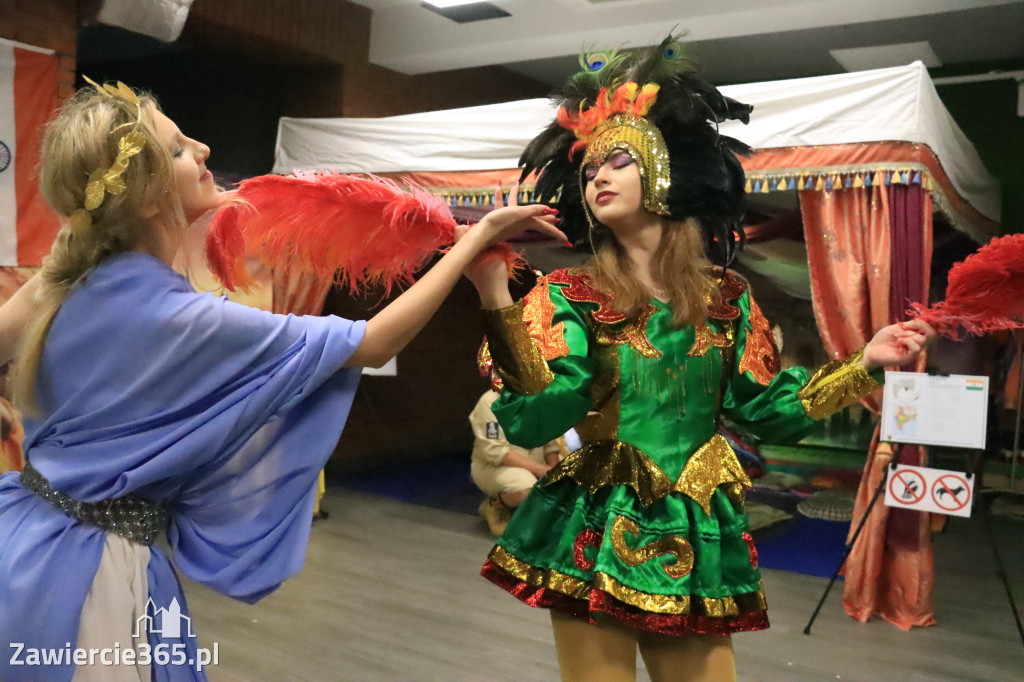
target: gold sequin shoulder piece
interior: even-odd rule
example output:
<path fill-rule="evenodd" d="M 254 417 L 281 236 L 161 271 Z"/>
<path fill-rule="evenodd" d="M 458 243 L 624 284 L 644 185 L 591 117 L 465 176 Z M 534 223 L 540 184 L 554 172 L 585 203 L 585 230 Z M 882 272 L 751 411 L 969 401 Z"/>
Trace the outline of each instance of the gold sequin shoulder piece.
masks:
<path fill-rule="evenodd" d="M 540 393 L 554 380 L 554 376 L 523 321 L 524 301 L 520 301 L 504 308 L 484 311 L 488 345 L 495 370 L 502 381 L 504 388 L 522 395 L 534 395 Z"/>
<path fill-rule="evenodd" d="M 565 322 L 553 323 L 556 305 L 551 300 L 548 281 L 548 277 L 541 277 L 535 287 L 523 298 L 523 321 L 530 335 L 543 358 L 548 361 L 568 355 L 570 350 L 565 338 Z"/>
<path fill-rule="evenodd" d="M 590 273 L 582 269 L 577 268 L 570 270 L 559 270 L 548 275 L 548 280 L 554 284 L 564 285 L 561 294 L 569 301 L 597 304 L 598 308 L 589 314 L 598 324 L 594 331 L 596 340 L 603 344 L 628 345 L 642 356 L 653 358 L 663 355 L 651 342 L 647 334 L 647 325 L 651 317 L 658 309 L 649 303 L 636 319 L 626 322 L 627 316 L 615 309 L 613 297 L 594 286 Z"/>
<path fill-rule="evenodd" d="M 568 301 L 591 303 L 599 307 L 590 314 L 596 321 L 606 324 L 616 324 L 626 320 L 626 315 L 614 309 L 612 297 L 594 286 L 591 276 L 585 269 L 579 268 L 555 270 L 546 277 L 553 284 L 563 285 L 562 294 Z"/>
<path fill-rule="evenodd" d="M 746 282 L 735 273 L 728 271 L 716 275 L 711 288 L 705 295 L 705 301 L 708 307 L 708 318 L 722 322 L 731 323 L 741 315 L 740 308 L 734 304 L 747 289 Z M 695 340 L 687 355 L 694 357 L 703 357 L 712 346 L 724 350 L 730 348 L 734 341 L 734 331 L 731 324 L 725 325 L 723 331 L 714 331 L 706 322 L 695 325 Z"/>
<path fill-rule="evenodd" d="M 708 309 L 708 316 L 713 319 L 724 321 L 732 321 L 738 318 L 741 312 L 739 307 L 735 303 L 747 290 L 747 284 L 739 275 L 727 269 L 716 281 L 717 289 L 717 295 L 712 295 Z"/>

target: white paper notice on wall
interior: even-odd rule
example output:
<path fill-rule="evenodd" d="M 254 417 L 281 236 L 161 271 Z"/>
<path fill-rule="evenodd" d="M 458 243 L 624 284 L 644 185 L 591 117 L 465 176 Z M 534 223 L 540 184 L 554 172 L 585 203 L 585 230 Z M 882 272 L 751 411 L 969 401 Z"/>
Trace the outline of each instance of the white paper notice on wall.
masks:
<path fill-rule="evenodd" d="M 889 468 L 886 489 L 885 506 L 966 517 L 971 515 L 971 502 L 973 498 L 975 477 L 961 472 L 903 465 L 898 465 L 895 469 Z"/>
<path fill-rule="evenodd" d="M 397 376 L 397 356 L 392 358 L 380 368 L 366 367 L 362 367 L 362 374 L 369 376 Z"/>
<path fill-rule="evenodd" d="M 918 373 L 887 371 L 883 399 L 880 439 L 884 441 L 928 445 L 984 449 L 985 444 L 989 381 L 987 376 L 958 375 L 934 376 Z"/>

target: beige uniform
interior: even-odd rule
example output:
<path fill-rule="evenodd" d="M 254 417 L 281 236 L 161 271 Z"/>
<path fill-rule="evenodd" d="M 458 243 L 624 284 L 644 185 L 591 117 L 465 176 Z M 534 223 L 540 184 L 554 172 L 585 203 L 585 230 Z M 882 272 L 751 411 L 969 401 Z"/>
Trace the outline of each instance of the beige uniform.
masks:
<path fill-rule="evenodd" d="M 491 410 L 491 405 L 499 395 L 493 391 L 487 391 L 478 401 L 469 418 L 475 437 L 472 454 L 471 477 L 478 488 L 489 497 L 504 492 L 515 492 L 530 489 L 538 478 L 524 468 L 504 466 L 500 462 L 512 446 L 505 438 L 504 433 Z M 563 447 L 557 441 L 553 441 L 545 446 L 531 449 L 517 448 L 528 458 L 539 463 L 544 463 L 546 452 L 564 453 Z"/>

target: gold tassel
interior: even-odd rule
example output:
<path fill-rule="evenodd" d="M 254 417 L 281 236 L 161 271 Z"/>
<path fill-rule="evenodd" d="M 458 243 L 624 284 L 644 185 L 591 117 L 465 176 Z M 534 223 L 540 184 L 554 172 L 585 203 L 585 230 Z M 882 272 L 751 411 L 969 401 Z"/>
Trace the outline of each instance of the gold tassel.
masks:
<path fill-rule="evenodd" d="M 680 364 L 677 369 L 670 367 L 665 367 L 663 372 L 661 364 L 656 358 L 649 358 L 634 352 L 630 352 L 631 365 L 634 389 L 638 394 L 657 399 L 672 406 L 681 418 L 686 412 L 685 364 Z"/>

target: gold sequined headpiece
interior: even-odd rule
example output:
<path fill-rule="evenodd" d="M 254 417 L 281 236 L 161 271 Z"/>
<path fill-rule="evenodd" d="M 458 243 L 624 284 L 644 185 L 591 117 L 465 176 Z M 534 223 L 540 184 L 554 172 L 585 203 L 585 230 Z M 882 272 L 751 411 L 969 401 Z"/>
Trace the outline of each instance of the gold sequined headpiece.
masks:
<path fill-rule="evenodd" d="M 662 133 L 645 116 L 655 102 L 660 86 L 655 83 L 648 83 L 641 88 L 636 82 L 626 82 L 612 91 L 602 88 L 592 106 L 571 115 L 564 107 L 557 113 L 559 125 L 574 133 L 579 141 L 572 147 L 575 153 L 582 146 L 586 149 L 579 172 L 581 192 L 585 186 L 585 168 L 591 164 L 602 164 L 613 150 L 621 149 L 629 153 L 638 166 L 643 190 L 643 205 L 646 210 L 659 215 L 669 216 L 666 200 L 671 182 L 668 151 Z"/>
<path fill-rule="evenodd" d="M 144 134 L 139 128 L 142 121 L 142 104 L 133 90 L 119 80 L 116 87 L 109 84 L 100 85 L 86 76 L 83 76 L 100 94 L 120 100 L 135 107 L 136 117 L 134 121 L 125 123 L 112 129 L 111 134 L 127 127 L 132 128 L 118 141 L 118 153 L 113 163 L 108 167 L 98 168 L 89 175 L 85 190 L 84 208 L 77 209 L 70 215 L 72 228 L 77 231 L 85 230 L 91 225 L 92 219 L 90 212 L 102 204 L 106 194 L 121 194 L 126 188 L 122 175 L 127 168 L 130 158 L 141 152 L 145 145 L 146 139 Z"/>
<path fill-rule="evenodd" d="M 587 166 L 593 164 L 602 165 L 612 152 L 619 149 L 626 151 L 637 164 L 643 191 L 643 206 L 649 212 L 664 216 L 670 215 L 666 201 L 671 183 L 669 155 L 661 132 L 645 118 L 624 114 L 612 118 L 587 146 L 580 172 L 581 194 L 585 187 L 585 175 Z"/>

